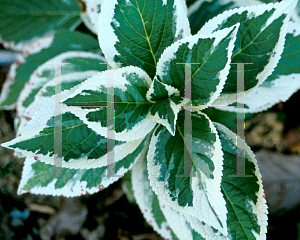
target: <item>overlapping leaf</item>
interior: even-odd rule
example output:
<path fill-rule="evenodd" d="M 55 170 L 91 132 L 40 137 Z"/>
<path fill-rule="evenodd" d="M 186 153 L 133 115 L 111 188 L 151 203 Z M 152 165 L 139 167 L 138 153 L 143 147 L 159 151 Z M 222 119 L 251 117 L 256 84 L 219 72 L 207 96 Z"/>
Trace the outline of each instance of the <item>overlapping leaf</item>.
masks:
<path fill-rule="evenodd" d="M 139 157 L 141 152 L 144 147 L 145 140 L 140 143 L 140 145 L 130 154 L 129 154 L 115 164 L 115 176 L 106 176 L 107 167 L 105 166 L 99 168 L 87 169 L 74 169 L 62 168 L 61 171 L 62 176 L 55 177 L 54 172 L 54 166 L 35 160 L 34 157 L 28 157 L 26 158 L 23 170 L 22 177 L 18 190 L 18 194 L 20 194 L 28 192 L 36 194 L 42 194 L 56 196 L 72 197 L 95 193 L 104 189 L 117 180 L 132 167 Z"/>
<path fill-rule="evenodd" d="M 147 116 L 153 104 L 147 101 L 146 94 L 151 84 L 151 80 L 147 74 L 142 70 L 136 67 L 127 67 L 114 70 L 109 70 L 96 75 L 79 85 L 67 98 L 63 100 L 63 103 L 69 106 L 69 110 L 82 119 L 84 123 L 88 125 L 92 129 L 103 136 L 107 136 L 107 119 L 108 105 L 111 104 L 115 107 L 114 124 L 115 139 L 124 141 L 138 139 L 142 138 L 154 128 L 155 122 L 148 119 Z M 114 94 L 114 103 L 108 103 L 108 89 L 113 90 Z M 90 107 L 85 109 L 81 107 Z"/>
<path fill-rule="evenodd" d="M 154 77 L 157 63 L 164 49 L 175 41 L 184 37 L 190 35 L 189 25 L 185 10 L 181 0 L 113 0 L 109 1 L 103 1 L 101 8 L 101 12 L 99 16 L 99 40 L 100 46 L 108 62 L 120 62 L 124 66 L 134 66 L 142 68 L 152 78 Z"/>
<path fill-rule="evenodd" d="M 200 220 L 219 231 L 223 234 L 227 236 L 226 211 L 225 202 L 221 193 L 220 188 L 222 169 L 222 153 L 219 139 L 215 129 L 209 119 L 203 114 L 192 113 L 192 136 L 184 132 L 184 112 L 180 112 L 177 122 L 175 136 L 172 136 L 166 129 L 161 126 L 157 127 L 153 133 L 147 157 L 148 161 L 148 168 L 150 183 L 154 191 L 158 195 L 158 199 L 164 202 L 174 209 L 184 214 L 187 214 Z M 192 165 L 191 169 L 187 169 L 189 175 L 184 175 L 185 161 L 185 157 L 189 157 L 192 161 Z M 191 138 L 192 148 L 187 144 L 188 140 L 187 138 Z M 183 152 L 188 151 L 187 155 Z"/>
<path fill-rule="evenodd" d="M 283 102 L 289 99 L 291 95 L 300 89 L 300 83 L 299 79 L 300 75 L 299 59 L 300 57 L 300 43 L 300 27 L 299 23 L 289 22 L 286 38 L 284 50 L 278 64 L 271 75 L 259 86 L 255 90 L 250 92 L 245 95 L 245 103 L 247 106 L 247 108 L 239 109 L 239 111 L 248 113 L 252 113 L 262 111 L 267 109 L 279 102 Z M 230 106 L 226 107 L 221 107 L 218 109 L 235 112 L 236 108 Z"/>
<path fill-rule="evenodd" d="M 197 33 L 206 22 L 221 13 L 231 8 L 235 5 L 233 1 L 231 0 L 197 0 L 189 7 L 188 11 L 188 15 L 191 28 L 191 32 L 193 35 Z"/>
<path fill-rule="evenodd" d="M 262 186 L 261 176 L 259 172 L 257 162 L 253 153 L 250 148 L 246 145 L 242 139 L 225 127 L 223 125 L 215 123 L 215 126 L 220 137 L 223 153 L 224 151 L 224 161 L 222 182 L 221 187 L 223 195 L 226 201 L 226 205 L 228 212 L 227 219 L 228 231 L 230 234 L 230 239 L 236 240 L 241 239 L 266 239 L 267 225 L 267 207 Z M 231 177 L 232 175 L 236 175 L 236 155 L 240 156 L 245 155 L 245 175 L 251 175 L 254 177 Z M 236 145 L 236 141 L 239 141 L 238 146 L 242 146 L 244 143 L 244 149 L 237 149 Z"/>
<path fill-rule="evenodd" d="M 91 70 L 98 71 L 103 71 L 107 69 L 107 65 L 104 58 L 97 54 L 87 52 L 76 51 L 72 52 L 65 52 L 49 60 L 45 63 L 39 66 L 31 75 L 20 95 L 18 100 L 17 107 L 18 116 L 22 116 L 25 109 L 33 102 L 36 95 L 43 86 L 45 84 L 51 80 L 55 78 L 55 64 L 61 64 L 61 69 L 62 75 L 71 73 L 82 72 Z"/>
<path fill-rule="evenodd" d="M 140 209 L 148 223 L 153 227 L 153 229 L 167 239 L 167 238 L 171 239 L 172 238 L 171 234 L 171 230 L 168 223 L 164 217 L 160 209 L 159 204 L 157 197 L 154 192 L 153 192 L 149 183 L 147 169 L 147 164 L 146 157 L 149 145 L 151 135 L 149 135 L 147 142 L 143 151 L 140 157 L 137 162 L 133 167 L 131 171 L 131 177 L 130 182 L 131 180 L 133 194 L 136 201 Z"/>
<path fill-rule="evenodd" d="M 156 78 L 155 78 L 151 85 L 151 86 L 147 93 L 147 99 L 151 102 L 155 102 L 151 109 L 150 113 L 148 116 L 148 118 L 165 126 L 172 135 L 176 134 L 175 133 L 175 129 L 177 117 L 178 113 L 185 102 L 183 98 L 179 96 L 179 91 L 171 86 L 164 84 Z"/>
<path fill-rule="evenodd" d="M 0 107 L 3 108 L 10 109 L 14 107 L 23 88 L 33 72 L 42 64 L 48 60 L 63 52 L 70 51 L 88 51 L 94 49 L 99 49 L 99 45 L 97 41 L 93 38 L 85 34 L 79 32 L 61 31 L 55 34 L 52 44 L 47 48 L 42 50 L 38 53 L 31 55 L 26 58 L 24 63 L 16 68 L 16 75 L 9 87 L 1 96 L 1 103 Z"/>
<path fill-rule="evenodd" d="M 197 240 L 203 239 L 200 234 L 196 233 L 195 230 L 191 229 L 184 216 L 176 211 L 171 209 L 168 205 L 161 203 L 156 195 L 153 191 L 150 185 L 148 177 L 146 156 L 148 148 L 145 148 L 145 152 L 133 167 L 131 172 L 131 179 L 133 192 L 137 203 L 144 217 L 147 221 L 153 228 L 157 232 L 166 239 L 171 239 L 175 240 L 178 239 L 189 240 L 193 239 Z"/>
<path fill-rule="evenodd" d="M 81 17 L 86 26 L 93 32 L 93 33 L 98 34 L 98 22 L 99 14 L 101 11 L 101 5 L 103 0 L 83 0 L 84 4 L 85 2 L 86 7 L 85 11 L 81 13 Z"/>
<path fill-rule="evenodd" d="M 206 23 L 199 32 L 201 34 L 209 34 L 213 32 L 233 25 L 239 22 L 241 24 L 239 28 L 231 61 L 234 63 L 252 63 L 245 65 L 245 91 L 248 92 L 263 82 L 272 72 L 276 66 L 283 50 L 286 26 L 292 12 L 297 2 L 296 0 L 288 0 L 278 3 L 264 4 L 259 7 L 255 6 L 251 6 L 243 7 L 226 11 Z M 216 105 L 226 105 L 236 101 L 237 83 L 237 64 L 232 64 L 229 75 L 221 95 L 219 99 L 213 103 Z"/>
<path fill-rule="evenodd" d="M 62 114 L 57 116 L 61 118 L 61 132 L 57 132 L 56 134 L 61 134 L 62 138 L 62 142 L 54 142 L 55 126 L 55 120 L 53 115 L 55 110 L 54 98 L 51 98 L 46 101 L 42 102 L 39 106 L 40 111 L 38 111 L 21 131 L 21 136 L 1 145 L 21 153 L 25 156 L 36 156 L 39 160 L 48 164 L 54 164 L 54 144 L 57 145 L 61 144 L 62 152 L 62 167 L 74 169 L 83 169 L 98 168 L 107 165 L 107 139 L 92 130 L 81 120 L 73 114 L 69 112 L 62 106 Z M 139 145 L 142 139 L 127 142 L 115 141 L 114 145 L 115 157 L 115 162 L 117 162 L 133 152 Z"/>
<path fill-rule="evenodd" d="M 49 101 L 49 99 L 52 99 L 55 94 L 55 88 L 56 82 L 54 78 L 45 84 L 35 95 L 31 104 L 25 110 L 20 118 L 15 118 L 15 127 L 17 130 L 17 136 L 20 134 L 23 128 L 30 120 L 35 113 L 40 111 L 40 103 L 45 101 Z M 100 71 L 87 71 L 83 72 L 73 72 L 68 74 L 64 74 L 61 79 L 61 98 L 67 97 L 70 93 L 70 91 L 66 91 L 73 88 L 79 84 L 83 82 L 88 78 L 98 73 Z M 105 68 L 105 65 L 99 65 Z"/>
<path fill-rule="evenodd" d="M 185 74 L 186 63 L 191 63 L 192 99 L 193 106 L 202 105 L 198 108 L 204 108 L 210 105 L 219 95 L 225 83 L 226 78 L 229 72 L 231 57 L 238 26 L 234 26 L 214 33 L 210 35 L 196 35 L 182 39 L 173 44 L 164 51 L 158 63 L 156 76 L 157 75 L 161 82 L 179 90 L 181 97 L 185 97 L 185 86 L 190 80 Z M 185 76 L 187 79 L 185 84 Z"/>
<path fill-rule="evenodd" d="M 41 2 L 37 0 L 24 0 L 20 1 L 16 0 L 1 0 L 0 19 L 1 17 L 0 30 L 0 38 L 7 42 L 20 43 L 18 42 L 29 40 L 35 37 L 39 37 L 50 31 L 54 31 L 60 29 L 74 30 L 81 22 L 80 15 L 81 9 L 76 0 L 63 1 L 49 0 Z"/>

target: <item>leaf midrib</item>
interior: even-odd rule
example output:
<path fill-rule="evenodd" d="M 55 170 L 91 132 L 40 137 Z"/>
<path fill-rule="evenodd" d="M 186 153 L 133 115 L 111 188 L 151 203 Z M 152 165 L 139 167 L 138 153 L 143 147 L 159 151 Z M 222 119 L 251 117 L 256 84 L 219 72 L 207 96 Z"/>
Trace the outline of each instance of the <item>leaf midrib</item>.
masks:
<path fill-rule="evenodd" d="M 222 185 L 221 183 L 221 188 L 223 192 L 225 197 L 226 197 L 232 208 L 236 217 L 237 218 L 240 225 L 248 240 L 251 240 L 248 236 L 244 228 L 244 227 L 240 221 L 240 220 L 237 213 L 236 212 L 234 207 L 234 203 L 231 201 L 226 192 L 223 186 Z"/>
<path fill-rule="evenodd" d="M 136 1 L 136 3 L 138 7 L 139 8 L 136 8 L 139 14 L 142 21 L 143 28 L 145 33 L 146 39 L 150 49 L 150 52 L 154 61 L 155 66 L 157 66 L 157 61 L 155 55 L 153 51 L 152 46 L 150 42 L 150 39 L 148 35 L 145 27 L 145 23 L 141 13 L 140 11 L 140 7 L 138 3 L 138 1 Z"/>
<path fill-rule="evenodd" d="M 204 194 L 206 199 L 208 203 L 211 208 L 211 210 L 215 216 L 218 221 L 220 221 L 219 217 L 216 214 L 216 213 L 213 208 L 210 204 L 210 202 L 208 198 L 207 192 L 205 190 L 204 192 L 206 193 Z M 200 171 L 203 172 L 195 166 L 197 165 L 195 164 L 193 159 L 189 148 L 187 147 L 188 150 L 190 154 L 192 162 L 196 170 L 200 172 Z M 185 145 L 187 145 L 184 137 L 178 125 L 176 125 L 177 128 L 183 140 Z M 197 176 L 202 187 L 202 189 L 205 189 L 203 184 L 199 175 Z M 220 224 L 222 228 L 223 227 L 221 222 L 218 223 Z"/>

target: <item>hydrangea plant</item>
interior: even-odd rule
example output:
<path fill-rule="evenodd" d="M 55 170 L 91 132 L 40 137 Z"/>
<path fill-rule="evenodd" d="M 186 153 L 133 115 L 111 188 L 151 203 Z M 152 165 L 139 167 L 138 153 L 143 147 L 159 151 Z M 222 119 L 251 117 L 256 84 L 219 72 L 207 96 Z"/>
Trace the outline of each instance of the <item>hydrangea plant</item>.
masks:
<path fill-rule="evenodd" d="M 148 223 L 165 239 L 265 239 L 267 228 L 267 207 L 261 177 L 254 154 L 241 138 L 222 124 L 212 121 L 205 113 L 206 108 L 215 107 L 221 110 L 238 111 L 234 104 L 244 104 L 242 110 L 251 113 L 265 110 L 280 101 L 285 101 L 300 88 L 299 74 L 300 40 L 299 13 L 296 0 L 286 0 L 276 3 L 272 1 L 204 0 L 193 1 L 175 0 L 86 0 L 79 5 L 76 0 L 21 1 L 1 0 L 0 42 L 7 48 L 22 52 L 11 68 L 1 93 L 1 109 L 17 109 L 15 123 L 17 137 L 1 146 L 15 150 L 17 156 L 26 158 L 18 192 L 70 197 L 97 193 L 125 175 L 124 189 L 130 200 L 137 203 Z M 244 91 L 237 92 L 237 63 L 244 63 Z M 236 157 L 244 157 L 244 177 L 237 175 Z M 90 35 L 75 30 L 82 20 L 90 30 Z M 244 102 L 236 96 L 245 94 Z M 93 38 L 93 33 L 97 34 L 99 43 Z M 57 83 L 61 71 L 61 82 Z"/>

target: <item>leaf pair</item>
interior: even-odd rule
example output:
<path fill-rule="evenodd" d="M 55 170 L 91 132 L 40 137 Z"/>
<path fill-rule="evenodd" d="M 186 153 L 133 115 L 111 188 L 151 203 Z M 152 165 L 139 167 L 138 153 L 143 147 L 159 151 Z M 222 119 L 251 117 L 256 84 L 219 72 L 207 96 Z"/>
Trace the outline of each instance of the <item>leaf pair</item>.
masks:
<path fill-rule="evenodd" d="M 184 148 L 180 142 L 182 138 L 173 137 L 165 130 L 159 128 L 152 134 L 148 155 L 141 156 L 131 171 L 131 178 L 126 181 L 128 186 L 132 186 L 134 197 L 145 218 L 154 229 L 165 238 L 180 239 L 264 239 L 266 231 L 267 217 L 267 208 L 263 193 L 261 178 L 254 155 L 248 146 L 245 146 L 245 154 L 246 174 L 254 177 L 241 178 L 231 177 L 236 171 L 235 161 L 237 152 L 240 157 L 244 151 L 236 148 L 236 135 L 220 124 L 211 124 L 206 116 L 193 114 L 193 118 L 199 118 L 199 122 L 194 121 L 193 128 L 193 155 L 197 154 L 204 159 L 200 152 L 208 154 L 208 148 L 195 143 L 205 139 L 210 139 L 211 146 L 220 151 L 224 158 L 224 167 L 212 170 L 214 178 L 207 174 L 208 165 L 193 165 L 193 171 L 197 172 L 198 177 L 180 177 L 174 178 L 174 174 L 183 175 L 183 164 L 178 164 L 184 162 L 183 154 Z M 198 128 L 206 122 L 207 132 L 205 137 L 196 135 L 204 132 Z M 193 200 L 183 207 L 176 204 L 177 200 L 183 203 L 188 200 Z M 224 197 L 218 198 L 219 190 Z M 240 144 L 243 140 L 238 137 L 237 140 Z M 217 179 L 222 181 L 217 185 Z M 208 130 L 214 129 L 213 134 Z M 145 169 L 147 164 L 148 174 Z M 222 228 L 219 223 L 223 224 Z"/>

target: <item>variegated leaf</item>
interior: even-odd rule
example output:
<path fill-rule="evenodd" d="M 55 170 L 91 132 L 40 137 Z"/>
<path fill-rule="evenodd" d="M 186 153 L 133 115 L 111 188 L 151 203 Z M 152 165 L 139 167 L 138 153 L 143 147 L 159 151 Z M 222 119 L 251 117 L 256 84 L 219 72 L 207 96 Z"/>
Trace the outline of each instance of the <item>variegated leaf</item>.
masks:
<path fill-rule="evenodd" d="M 115 164 L 115 176 L 106 176 L 107 167 L 105 166 L 97 168 L 87 169 L 75 169 L 61 168 L 61 176 L 55 176 L 54 166 L 35 160 L 34 157 L 27 157 L 23 169 L 22 178 L 18 190 L 18 194 L 20 194 L 28 192 L 36 194 L 40 194 L 56 196 L 72 197 L 95 193 L 104 189 L 117 180 L 131 168 L 139 157 L 144 147 L 145 139 L 139 145 L 136 150 L 126 156 Z"/>
<path fill-rule="evenodd" d="M 227 217 L 227 222 L 229 237 L 234 240 L 245 239 L 249 239 L 253 240 L 260 239 L 266 239 L 267 225 L 267 207 L 264 193 L 262 185 L 261 175 L 258 168 L 257 162 L 253 153 L 249 147 L 245 143 L 242 139 L 221 124 L 215 123 L 215 126 L 220 137 L 224 158 L 223 174 L 221 187 L 223 195 L 225 199 L 228 212 Z M 237 153 L 239 157 L 245 155 L 245 175 L 252 175 L 252 177 L 231 177 L 232 175 L 236 175 L 236 161 Z M 237 149 L 237 140 L 239 147 L 244 145 L 244 149 Z"/>
<path fill-rule="evenodd" d="M 277 3 L 263 4 L 259 6 L 248 6 L 230 10 L 223 13 L 212 19 L 204 25 L 198 33 L 201 34 L 209 34 L 237 23 L 241 24 L 238 32 L 234 50 L 232 56 L 232 63 L 252 63 L 250 64 L 245 64 L 245 89 L 246 93 L 252 90 L 264 81 L 272 72 L 276 66 L 279 60 L 283 50 L 286 27 L 292 11 L 295 7 L 297 0 L 287 0 Z M 232 64 L 229 75 L 220 97 L 214 103 L 214 105 L 227 105 L 236 101 L 237 85 L 237 64 Z"/>
<path fill-rule="evenodd" d="M 175 135 L 175 130 L 177 115 L 181 108 L 185 103 L 183 98 L 179 96 L 179 91 L 171 86 L 164 84 L 155 77 L 154 81 L 152 83 L 150 88 L 147 93 L 147 99 L 151 102 L 155 102 L 151 109 L 150 113 L 148 116 L 148 118 L 165 126 L 172 135 Z"/>
<path fill-rule="evenodd" d="M 45 84 L 35 95 L 31 104 L 26 108 L 21 117 L 15 117 L 15 129 L 17 129 L 17 137 L 21 133 L 22 129 L 30 120 L 33 115 L 40 110 L 40 103 L 44 101 L 48 101 L 52 96 L 52 100 L 55 93 L 55 86 L 56 82 L 54 78 Z M 67 74 L 62 75 L 61 82 L 61 94 L 62 98 L 67 97 L 70 93 L 70 91 L 66 91 L 73 88 L 79 84 L 83 82 L 88 78 L 98 73 L 98 71 L 86 71 L 84 72 L 74 72 Z M 100 66 L 105 66 L 104 64 Z"/>
<path fill-rule="evenodd" d="M 62 114 L 55 117 L 60 117 L 62 122 L 61 129 L 62 142 L 60 143 L 54 142 L 55 124 L 54 113 L 55 111 L 54 98 L 50 98 L 40 103 L 38 111 L 21 131 L 21 136 L 1 145 L 21 153 L 25 156 L 36 156 L 36 158 L 45 163 L 54 165 L 54 145 L 62 144 L 62 167 L 74 169 L 86 169 L 103 167 L 107 165 L 107 139 L 92 130 L 81 120 L 73 114 L 67 111 L 65 107 L 61 106 Z M 114 146 L 115 158 L 115 162 L 118 162 L 131 153 L 138 147 L 142 139 L 127 142 L 115 140 Z"/>
<path fill-rule="evenodd" d="M 181 0 L 112 0 L 103 2 L 101 8 L 101 12 L 99 16 L 99 35 L 98 35 L 100 46 L 108 62 L 120 62 L 123 66 L 134 66 L 142 68 L 152 78 L 154 77 L 157 63 L 164 49 L 175 41 L 184 37 L 190 35 L 189 25 L 185 10 Z"/>
<path fill-rule="evenodd" d="M 293 21 L 299 23 L 300 23 L 300 3 L 298 0 L 298 3 L 293 13 L 291 18 L 292 20 Z"/>
<path fill-rule="evenodd" d="M 227 10 L 244 6 L 259 5 L 263 4 L 264 3 L 272 3 L 275 1 L 271 0 L 235 0 L 196 0 L 190 7 L 189 5 L 188 11 L 188 15 L 192 34 L 196 34 L 205 24 L 208 21 L 219 14 Z"/>
<path fill-rule="evenodd" d="M 15 78 L 11 81 L 8 89 L 6 85 L 6 90 L 1 92 L 1 101 L 0 108 L 11 109 L 15 107 L 19 96 L 23 88 L 33 72 L 42 64 L 48 60 L 63 52 L 70 51 L 89 51 L 93 49 L 99 49 L 99 45 L 97 41 L 92 37 L 79 32 L 61 31 L 54 35 L 54 38 L 49 47 L 27 57 L 22 64 L 16 68 Z"/>
<path fill-rule="evenodd" d="M 189 240 L 187 239 L 194 240 L 223 240 L 230 239 L 223 235 L 218 231 L 209 226 L 200 220 L 193 217 L 189 215 L 184 215 L 173 209 L 166 204 L 160 202 L 160 208 L 171 228 L 174 232 L 174 235 L 172 239 Z"/>
<path fill-rule="evenodd" d="M 46 62 L 38 67 L 31 75 L 20 95 L 17 104 L 17 113 L 22 116 L 26 108 L 31 104 L 32 104 L 36 95 L 43 86 L 45 84 L 51 80 L 55 78 L 55 64 L 61 64 L 61 71 L 63 75 L 71 73 L 82 72 L 91 70 L 98 71 L 103 71 L 107 69 L 106 59 L 97 54 L 87 52 L 75 51 L 71 51 L 62 53 L 51 59 Z"/>
<path fill-rule="evenodd" d="M 133 167 L 131 173 L 132 190 L 134 197 L 144 216 L 147 221 L 153 228 L 157 232 L 166 239 L 198 240 L 207 239 L 211 240 L 216 239 L 225 239 L 225 237 L 216 230 L 206 225 L 201 221 L 191 216 L 187 217 L 191 225 L 190 225 L 184 216 L 166 204 L 159 201 L 156 195 L 153 191 L 148 180 L 147 161 L 146 156 L 149 145 L 145 145 L 144 152 Z"/>
<path fill-rule="evenodd" d="M 161 124 L 166 127 L 169 132 L 174 136 L 175 135 L 176 127 L 176 122 L 178 114 L 181 109 L 185 103 L 184 99 L 181 97 L 177 96 L 173 96 L 164 100 L 160 100 L 155 103 L 154 104 L 151 108 L 150 112 L 147 118 L 151 120 Z"/>
<path fill-rule="evenodd" d="M 231 8 L 235 5 L 233 1 L 234 0 L 196 0 L 188 9 L 188 16 L 190 24 L 192 34 L 196 34 L 204 25 L 206 22 L 219 14 Z M 244 0 L 243 1 L 239 1 L 239 2 L 243 2 Z"/>
<path fill-rule="evenodd" d="M 196 35 L 184 38 L 173 44 L 165 50 L 160 59 L 157 66 L 157 70 L 156 74 L 159 78 L 161 82 L 179 90 L 181 97 L 185 97 L 185 63 L 194 63 L 191 65 L 192 93 L 192 100 L 193 106 L 202 105 L 197 108 L 200 109 L 204 108 L 210 105 L 220 94 L 225 83 L 226 78 L 229 72 L 231 57 L 238 26 L 234 26 L 214 33 L 210 35 Z"/>
<path fill-rule="evenodd" d="M 104 0 L 83 0 L 84 4 L 85 3 L 86 10 L 80 14 L 82 19 L 84 23 L 89 29 L 91 31 L 96 34 L 98 34 L 98 29 L 99 31 L 98 24 L 99 14 L 101 11 L 101 5 L 103 1 Z"/>
<path fill-rule="evenodd" d="M 147 165 L 147 161 L 146 157 L 149 145 L 151 135 L 149 135 L 147 143 L 140 157 L 137 162 L 133 167 L 131 171 L 131 176 L 132 190 L 136 201 L 144 217 L 148 223 L 152 226 L 154 230 L 158 233 L 165 239 L 172 239 L 172 231 L 169 224 L 165 218 L 161 210 L 159 205 L 159 201 L 156 195 L 152 190 L 148 178 Z"/>
<path fill-rule="evenodd" d="M 253 113 L 263 111 L 267 109 L 280 102 L 284 102 L 289 99 L 292 95 L 294 93 L 300 89 L 300 60 L 299 62 L 300 54 L 300 24 L 298 23 L 289 22 L 286 38 L 284 50 L 278 64 L 271 75 L 259 86 L 254 90 L 246 94 L 245 95 L 245 103 L 247 107 L 243 109 L 237 109 L 232 106 L 224 107 L 220 107 L 217 109 L 224 110 L 234 112 L 238 111 L 244 113 Z M 243 104 L 242 100 L 237 102 L 239 102 Z"/>
<path fill-rule="evenodd" d="M 13 50 L 21 52 L 22 53 L 17 56 L 17 58 L 16 62 L 12 63 L 10 67 L 9 74 L 8 72 L 7 77 L 2 87 L 0 98 L 0 102 L 2 102 L 7 98 L 10 91 L 10 87 L 14 84 L 14 80 L 16 75 L 16 69 L 20 66 L 26 61 L 26 57 L 32 54 L 35 54 L 39 52 L 43 49 L 48 48 L 52 44 L 54 37 L 53 33 L 49 35 L 46 35 L 40 38 L 34 39 L 30 41 L 25 43 L 21 42 L 19 44 L 15 45 L 11 43 L 2 42 L 4 43 L 2 43 L 5 48 L 13 49 Z M 15 106 L 13 105 L 3 105 L 5 106 L 0 106 L 1 109 L 12 110 Z"/>
<path fill-rule="evenodd" d="M 227 235 L 226 211 L 225 203 L 220 188 L 222 172 L 222 154 L 220 141 L 214 126 L 206 116 L 202 113 L 192 113 L 191 120 L 192 137 L 184 132 L 185 115 L 183 110 L 178 117 L 175 136 L 172 136 L 166 129 L 161 126 L 157 127 L 153 133 L 147 157 L 148 161 L 148 168 L 150 183 L 159 200 L 164 202 L 174 209 L 184 214 L 188 214 L 218 230 L 223 234 Z M 191 170 L 186 166 L 188 156 L 192 162 Z M 188 140 L 187 138 L 191 138 L 192 149 L 189 149 Z M 189 173 L 184 175 L 184 168 Z"/>
<path fill-rule="evenodd" d="M 147 74 L 142 70 L 136 67 L 126 67 L 115 70 L 110 70 L 99 73 L 76 87 L 73 93 L 69 95 L 66 99 L 63 99 L 63 103 L 67 105 L 69 110 L 77 116 L 92 129 L 99 134 L 106 137 L 107 135 L 107 110 L 108 103 L 107 101 L 108 89 L 113 90 L 115 99 L 114 100 L 115 113 L 114 122 L 114 132 L 115 139 L 123 141 L 140 139 L 148 134 L 155 127 L 155 122 L 148 119 L 147 116 L 153 104 L 147 101 L 146 94 L 151 84 L 151 80 Z M 82 107 L 90 107 L 88 108 L 82 109 Z"/>

